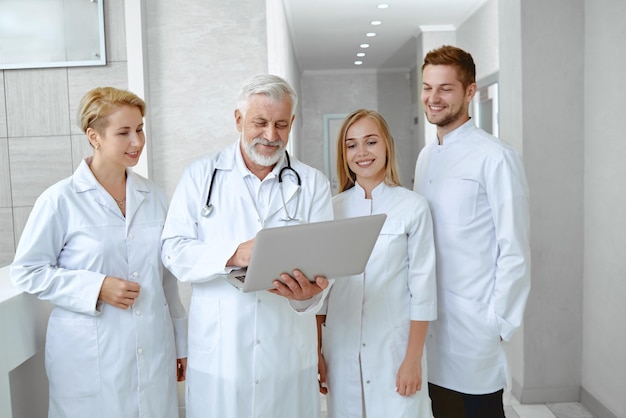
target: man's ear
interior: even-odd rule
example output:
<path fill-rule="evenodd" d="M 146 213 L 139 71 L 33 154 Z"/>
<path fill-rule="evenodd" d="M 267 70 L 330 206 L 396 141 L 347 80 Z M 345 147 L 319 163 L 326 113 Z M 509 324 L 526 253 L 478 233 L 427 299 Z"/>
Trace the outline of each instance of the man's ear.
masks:
<path fill-rule="evenodd" d="M 234 114 L 236 126 L 238 132 L 242 132 L 243 128 L 243 119 L 244 119 L 243 115 L 239 109 L 235 109 Z"/>
<path fill-rule="evenodd" d="M 466 90 L 466 99 L 467 103 L 470 103 L 475 95 L 477 90 L 477 86 L 476 83 L 471 83 Z"/>

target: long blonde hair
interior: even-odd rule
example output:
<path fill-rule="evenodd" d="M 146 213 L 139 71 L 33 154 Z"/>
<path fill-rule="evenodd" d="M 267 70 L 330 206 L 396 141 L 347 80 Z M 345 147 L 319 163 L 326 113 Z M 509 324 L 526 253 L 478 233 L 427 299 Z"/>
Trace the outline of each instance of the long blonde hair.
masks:
<path fill-rule="evenodd" d="M 339 187 L 338 191 L 342 192 L 355 186 L 356 178 L 356 174 L 349 168 L 346 156 L 346 151 L 345 142 L 348 129 L 359 120 L 363 118 L 368 118 L 375 122 L 386 147 L 386 151 L 385 174 L 384 181 L 387 185 L 394 186 L 399 186 L 400 182 L 398 172 L 397 161 L 395 151 L 395 144 L 387 123 L 381 114 L 373 110 L 363 109 L 359 109 L 354 111 L 345 118 L 339 131 L 337 141 L 337 171 Z"/>

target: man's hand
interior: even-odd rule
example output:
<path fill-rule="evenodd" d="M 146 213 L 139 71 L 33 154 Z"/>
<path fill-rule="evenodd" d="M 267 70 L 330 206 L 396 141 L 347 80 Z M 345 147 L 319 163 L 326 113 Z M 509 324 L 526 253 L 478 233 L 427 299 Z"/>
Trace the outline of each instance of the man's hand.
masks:
<path fill-rule="evenodd" d="M 293 277 L 286 273 L 281 274 L 280 279 L 282 280 L 275 280 L 274 283 L 275 288 L 268 291 L 274 294 L 295 300 L 307 300 L 320 293 L 329 285 L 328 279 L 323 276 L 318 276 L 315 278 L 315 282 L 311 282 L 300 270 L 293 270 Z"/>
<path fill-rule="evenodd" d="M 106 276 L 102 284 L 99 296 L 100 300 L 111 305 L 124 310 L 133 305 L 135 299 L 139 296 L 140 286 L 138 283 L 129 281 L 119 278 L 108 276 Z"/>
<path fill-rule="evenodd" d="M 225 267 L 238 267 L 243 268 L 248 267 L 255 239 L 254 238 L 250 240 L 242 243 L 240 243 L 235 252 L 227 262 Z"/>

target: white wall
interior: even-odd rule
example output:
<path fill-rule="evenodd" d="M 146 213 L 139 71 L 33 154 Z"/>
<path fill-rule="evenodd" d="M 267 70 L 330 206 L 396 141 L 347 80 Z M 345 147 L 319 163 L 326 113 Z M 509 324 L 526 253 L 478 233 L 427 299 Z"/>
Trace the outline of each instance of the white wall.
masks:
<path fill-rule="evenodd" d="M 325 72 L 304 72 L 301 78 L 301 92 L 302 134 L 299 146 L 302 161 L 324 172 L 323 121 L 325 114 L 346 114 L 360 108 L 378 109 L 377 74 L 371 71 L 343 71 Z M 336 138 L 331 138 L 331 145 L 334 146 Z"/>
<path fill-rule="evenodd" d="M 470 16 L 458 27 L 456 32 L 457 46 L 471 53 L 476 65 L 476 78 L 479 83 L 484 78 L 497 72 L 500 66 L 499 53 L 499 37 L 500 33 L 498 25 L 498 0 L 487 0 L 475 13 Z"/>
<path fill-rule="evenodd" d="M 412 124 L 413 126 L 411 100 L 411 85 L 410 74 L 408 70 L 397 70 L 393 71 L 379 71 L 377 80 L 378 102 L 378 110 L 387 121 L 396 146 L 396 154 L 401 182 L 403 186 L 412 189 L 415 164 L 417 156 L 413 151 Z"/>
<path fill-rule="evenodd" d="M 234 113 L 239 87 L 243 81 L 254 74 L 268 72 L 266 3 L 254 0 L 242 0 L 232 7 L 219 0 L 192 2 L 181 0 L 159 2 L 151 2 L 147 8 L 148 44 L 151 107 L 149 111 L 151 119 L 151 139 L 153 158 L 153 180 L 171 195 L 185 166 L 194 159 L 219 150 L 238 139 L 238 134 L 235 128 Z"/>
<path fill-rule="evenodd" d="M 582 328 L 583 213 L 584 101 L 581 87 L 583 83 L 583 1 L 557 0 L 551 2 L 501 1 L 500 50 L 501 133 L 523 152 L 530 190 L 532 271 L 532 288 L 527 305 L 523 335 L 523 351 L 515 354 L 523 356 L 523 370 L 514 377 L 514 394 L 523 402 L 571 401 L 578 400 L 581 380 Z"/>
<path fill-rule="evenodd" d="M 626 2 L 615 0 L 585 0 L 584 32 L 585 78 L 584 86 L 572 85 L 571 89 L 584 90 L 584 100 L 578 98 L 584 106 L 585 140 L 584 146 L 585 234 L 583 297 L 583 336 L 582 375 L 583 395 L 588 394 L 618 417 L 626 417 L 626 306 L 626 258 L 623 253 L 626 246 L 626 140 L 624 132 L 626 77 L 624 71 L 626 64 L 626 50 L 623 46 L 626 36 Z"/>
<path fill-rule="evenodd" d="M 282 77 L 289 82 L 299 95 L 300 89 L 300 71 L 296 61 L 295 55 L 286 17 L 284 6 L 282 0 L 266 0 L 267 20 L 268 73 L 277 75 Z M 301 108 L 299 105 L 296 110 L 296 119 L 292 127 L 291 136 L 288 145 L 288 149 L 291 154 L 299 158 L 299 151 L 298 146 L 300 135 L 302 122 L 301 117 Z"/>

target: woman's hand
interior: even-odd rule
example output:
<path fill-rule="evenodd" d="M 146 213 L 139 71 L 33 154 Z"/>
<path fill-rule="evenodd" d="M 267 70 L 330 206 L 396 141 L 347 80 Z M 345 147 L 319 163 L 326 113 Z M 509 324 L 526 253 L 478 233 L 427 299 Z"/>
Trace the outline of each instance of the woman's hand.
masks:
<path fill-rule="evenodd" d="M 396 391 L 403 396 L 409 396 L 414 394 L 421 389 L 422 383 L 422 374 L 421 359 L 410 359 L 405 358 L 400 367 L 397 374 L 396 385 Z"/>
<path fill-rule="evenodd" d="M 139 296 L 140 290 L 140 286 L 138 283 L 129 281 L 119 278 L 110 276 L 106 276 L 102 284 L 99 295 L 99 299 L 108 304 L 124 310 L 133 305 L 135 300 Z"/>

